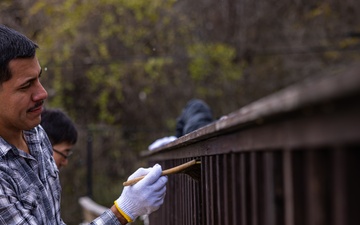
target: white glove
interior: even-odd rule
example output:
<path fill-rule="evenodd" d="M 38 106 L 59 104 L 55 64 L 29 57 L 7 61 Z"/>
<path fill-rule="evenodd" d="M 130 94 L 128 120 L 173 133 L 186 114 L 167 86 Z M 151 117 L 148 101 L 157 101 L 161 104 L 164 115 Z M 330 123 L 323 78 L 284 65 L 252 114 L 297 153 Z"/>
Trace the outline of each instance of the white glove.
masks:
<path fill-rule="evenodd" d="M 116 207 L 122 215 L 126 218 L 128 222 L 133 222 L 138 216 L 148 214 L 152 212 L 157 210 L 163 203 L 166 191 L 167 176 L 161 176 L 162 170 L 161 166 L 157 164 L 154 167 L 145 169 L 144 168 L 140 168 L 130 176 L 129 176 L 128 180 L 133 179 L 140 176 L 146 175 L 142 180 L 131 186 L 124 187 L 123 191 L 119 198 L 114 202 Z"/>
<path fill-rule="evenodd" d="M 158 139 L 150 145 L 148 147 L 149 150 L 152 150 L 159 147 L 169 143 L 177 139 L 177 137 L 173 136 L 168 136 L 170 137 L 165 137 Z"/>

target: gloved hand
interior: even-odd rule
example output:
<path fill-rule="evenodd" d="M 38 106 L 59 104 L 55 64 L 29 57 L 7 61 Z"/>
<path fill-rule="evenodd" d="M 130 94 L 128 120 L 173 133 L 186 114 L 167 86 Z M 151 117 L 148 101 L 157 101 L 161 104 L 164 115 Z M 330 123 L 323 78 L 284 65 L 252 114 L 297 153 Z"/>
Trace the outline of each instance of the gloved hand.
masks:
<path fill-rule="evenodd" d="M 169 143 L 177 139 L 177 137 L 173 136 L 168 136 L 170 137 L 165 137 L 158 139 L 150 145 L 148 147 L 149 150 L 154 150 L 154 149 Z"/>
<path fill-rule="evenodd" d="M 134 221 L 138 216 L 148 214 L 152 212 L 157 210 L 163 203 L 166 191 L 167 176 L 161 176 L 162 170 L 160 165 L 156 164 L 153 168 L 140 168 L 130 176 L 129 176 L 128 180 L 133 179 L 140 176 L 146 175 L 142 180 L 131 186 L 124 187 L 123 191 L 119 198 L 114 202 L 116 207 L 122 215 L 126 218 L 128 222 Z"/>

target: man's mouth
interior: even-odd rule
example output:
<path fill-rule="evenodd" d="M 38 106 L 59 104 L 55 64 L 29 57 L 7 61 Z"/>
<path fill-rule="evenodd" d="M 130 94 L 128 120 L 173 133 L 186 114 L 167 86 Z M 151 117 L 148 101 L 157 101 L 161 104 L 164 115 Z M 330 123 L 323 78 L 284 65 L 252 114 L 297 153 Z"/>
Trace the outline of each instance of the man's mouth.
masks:
<path fill-rule="evenodd" d="M 28 112 L 32 112 L 37 110 L 42 107 L 42 106 L 44 102 L 44 100 L 40 100 L 42 101 L 37 102 L 34 107 L 30 108 L 28 111 Z"/>

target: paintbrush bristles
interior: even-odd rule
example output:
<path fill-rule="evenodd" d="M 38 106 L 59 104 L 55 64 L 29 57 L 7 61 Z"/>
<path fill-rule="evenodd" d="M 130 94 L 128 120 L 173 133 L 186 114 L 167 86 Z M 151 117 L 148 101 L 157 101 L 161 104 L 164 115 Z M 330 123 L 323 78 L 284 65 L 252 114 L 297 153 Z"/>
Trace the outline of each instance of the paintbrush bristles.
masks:
<path fill-rule="evenodd" d="M 167 175 L 178 173 L 179 173 L 190 167 L 201 163 L 200 161 L 194 159 L 188 162 L 172 168 L 165 170 L 162 171 L 162 176 Z M 133 185 L 145 177 L 146 176 L 142 176 L 129 180 L 123 183 L 124 186 L 129 186 Z"/>

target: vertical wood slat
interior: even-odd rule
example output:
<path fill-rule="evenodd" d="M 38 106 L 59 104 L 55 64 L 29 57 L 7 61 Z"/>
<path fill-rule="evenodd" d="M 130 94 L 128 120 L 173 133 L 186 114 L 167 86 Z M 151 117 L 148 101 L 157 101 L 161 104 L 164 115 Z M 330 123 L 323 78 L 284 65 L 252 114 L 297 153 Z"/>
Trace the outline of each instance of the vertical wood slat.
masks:
<path fill-rule="evenodd" d="M 187 191 L 186 179 L 185 175 L 182 174 L 178 176 L 181 181 L 180 186 L 182 190 L 183 194 L 181 200 L 182 207 L 182 211 L 180 212 L 182 224 L 186 224 L 187 223 L 188 213 L 188 206 L 190 201 L 185 201 L 187 200 L 186 197 L 188 195 Z M 183 159 L 182 161 L 181 159 L 181 164 L 184 163 Z"/>
<path fill-rule="evenodd" d="M 213 188 L 214 182 L 213 175 L 212 158 L 214 157 L 208 157 L 210 158 L 206 158 L 205 163 L 206 167 L 205 169 L 207 174 L 206 179 L 206 200 L 205 204 L 207 209 L 205 217 L 206 217 L 206 225 L 215 225 L 214 223 L 215 219 L 214 202 L 213 193 Z"/>
<path fill-rule="evenodd" d="M 247 207 L 247 197 L 249 193 L 246 191 L 248 190 L 247 187 L 248 186 L 247 182 L 246 173 L 247 175 L 246 166 L 246 156 L 245 154 L 241 154 L 240 157 L 240 176 L 241 184 L 240 188 L 241 192 L 241 219 L 241 225 L 247 225 L 248 221 L 248 215 L 247 213 L 249 209 Z"/>
<path fill-rule="evenodd" d="M 346 151 L 346 155 L 345 160 L 346 164 L 345 169 L 345 191 L 344 193 L 346 197 L 346 201 L 344 201 L 345 205 L 347 221 L 347 225 L 359 225 L 360 223 L 359 205 L 360 199 L 360 178 L 359 174 L 360 168 L 360 142 L 355 145 L 351 145 Z"/>
<path fill-rule="evenodd" d="M 285 218 L 285 225 L 295 225 L 294 220 L 294 209 L 293 188 L 293 182 L 292 171 L 291 152 L 287 150 L 285 151 L 284 152 L 283 163 L 284 171 L 283 169 L 284 175 L 284 185 L 285 205 L 285 210 L 284 214 Z"/>
<path fill-rule="evenodd" d="M 202 225 L 206 225 L 207 223 L 207 215 L 208 211 L 207 200 L 207 180 L 206 173 L 207 175 L 206 166 L 206 159 L 205 157 L 201 157 L 201 189 L 200 193 L 202 197 L 201 200 L 201 223 Z"/>
<path fill-rule="evenodd" d="M 274 195 L 275 199 L 274 199 L 276 207 L 275 208 L 275 224 L 278 225 L 284 225 L 285 223 L 285 219 L 284 215 L 285 211 L 285 206 L 284 175 L 284 165 L 283 161 L 284 157 L 284 151 L 272 152 L 274 161 L 273 165 L 274 171 Z"/>
<path fill-rule="evenodd" d="M 182 180 L 183 182 L 182 187 L 186 188 L 185 189 L 183 199 L 184 218 L 184 224 L 189 225 L 187 224 L 192 224 L 190 223 L 191 219 L 191 207 L 192 203 L 191 194 L 189 187 L 191 180 L 191 179 L 188 175 L 182 174 Z M 185 163 L 185 161 L 182 162 Z"/>
<path fill-rule="evenodd" d="M 315 160 L 315 156 L 316 158 L 314 151 L 306 151 L 306 159 L 305 157 L 306 162 L 306 166 L 305 171 L 306 169 L 305 177 L 307 177 L 305 190 L 306 196 L 306 205 L 305 209 L 306 217 L 306 224 L 313 225 L 321 225 L 322 218 L 322 211 L 320 210 L 321 206 L 319 205 L 320 203 L 320 197 L 319 195 L 321 194 L 319 190 L 320 187 L 319 182 L 319 178 L 316 169 Z"/>
<path fill-rule="evenodd" d="M 223 209 L 221 217 L 222 219 L 222 224 L 226 225 L 230 225 L 230 222 L 232 218 L 231 201 L 232 197 L 230 194 L 232 189 L 231 180 L 229 179 L 231 175 L 231 169 L 230 167 L 231 159 L 230 155 L 224 155 L 222 158 L 222 166 L 223 164 L 222 171 L 222 188 L 221 192 L 223 193 L 221 197 L 223 204 Z"/>
<path fill-rule="evenodd" d="M 195 204 L 193 213 L 194 223 L 195 224 L 201 224 L 201 208 L 200 201 L 201 203 L 200 186 L 200 181 L 195 181 L 192 186 L 193 190 L 193 199 L 195 199 Z"/>
<path fill-rule="evenodd" d="M 220 171 L 224 171 L 222 169 L 222 163 L 220 154 L 215 156 L 214 170 L 216 179 L 216 183 L 214 185 L 215 194 L 216 204 L 216 224 L 221 224 L 223 223 L 223 219 L 222 215 L 224 215 L 222 201 L 223 201 L 222 194 L 222 188 L 224 184 L 222 175 Z"/>
<path fill-rule="evenodd" d="M 318 207 L 313 205 L 312 203 L 317 203 L 317 201 L 312 199 L 317 197 L 316 195 L 316 191 L 315 189 L 317 185 L 312 183 L 313 182 L 317 182 L 314 170 L 313 159 L 313 152 L 311 151 L 306 151 L 305 154 L 304 172 L 305 176 L 309 179 L 305 180 L 304 193 L 305 191 L 305 208 L 304 206 L 305 220 L 306 224 L 313 225 L 317 223 L 317 214 L 316 210 Z M 314 213 L 312 212 L 315 211 Z"/>
<path fill-rule="evenodd" d="M 264 165 L 263 169 L 264 177 L 263 202 L 264 206 L 264 215 L 263 219 L 262 224 L 267 225 L 278 225 L 280 224 L 275 224 L 275 211 L 276 207 L 275 202 L 274 175 L 274 160 L 273 153 L 266 152 L 263 157 L 263 161 Z"/>
<path fill-rule="evenodd" d="M 334 196 L 334 200 L 332 206 L 332 210 L 334 214 L 334 216 L 333 225 L 339 225 L 348 224 L 346 219 L 347 219 L 345 215 L 346 210 L 345 195 L 346 186 L 345 177 L 345 149 L 338 147 L 336 147 L 333 152 L 333 156 L 332 160 L 333 164 L 332 172 L 333 176 L 333 182 L 332 186 L 334 187 L 332 195 Z"/>
<path fill-rule="evenodd" d="M 209 201 L 211 205 L 211 215 L 208 215 L 209 219 L 210 225 L 214 225 L 217 223 L 217 219 L 216 214 L 217 216 L 216 198 L 216 194 L 215 183 L 217 182 L 217 178 L 215 174 L 214 168 L 214 164 L 215 156 L 211 156 L 210 159 L 209 165 L 209 169 L 211 174 L 210 176 L 211 183 L 209 186 L 211 187 L 209 195 L 210 198 Z"/>
<path fill-rule="evenodd" d="M 258 189 L 257 182 L 257 169 L 256 152 L 251 152 L 250 155 L 250 173 L 251 191 L 250 189 L 251 197 L 251 217 L 252 225 L 256 225 L 258 224 L 258 220 L 257 222 L 259 216 L 258 213 L 258 208 L 257 201 L 258 203 L 258 198 L 257 187 Z"/>
<path fill-rule="evenodd" d="M 241 179 L 239 166 L 240 162 L 238 155 L 235 154 L 231 154 L 231 161 L 230 159 L 231 167 L 230 165 L 231 173 L 230 180 L 232 188 L 230 193 L 232 197 L 231 206 L 231 213 L 232 223 L 230 224 L 240 224 L 239 217 L 241 218 L 242 214 L 241 213 L 240 201 L 241 202 L 240 194 L 238 189 L 242 190 L 241 189 L 240 180 Z M 231 197 L 228 198 L 231 199 Z"/>
<path fill-rule="evenodd" d="M 194 212 L 196 212 L 196 197 L 194 192 L 193 185 L 194 181 L 190 179 L 190 182 L 188 182 L 188 186 L 189 194 L 187 197 L 187 202 L 188 202 L 190 206 L 189 211 L 189 225 L 194 224 L 195 224 L 195 217 Z"/>

